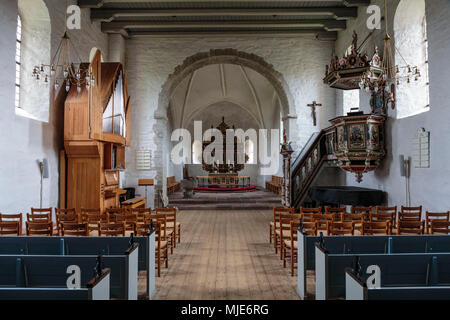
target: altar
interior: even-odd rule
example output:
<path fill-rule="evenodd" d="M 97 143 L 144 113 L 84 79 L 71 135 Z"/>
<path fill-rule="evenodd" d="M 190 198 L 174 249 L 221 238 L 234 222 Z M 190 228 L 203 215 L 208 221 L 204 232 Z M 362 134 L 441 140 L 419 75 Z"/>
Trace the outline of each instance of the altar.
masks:
<path fill-rule="evenodd" d="M 204 188 L 243 188 L 250 187 L 250 176 L 240 176 L 237 174 L 210 174 L 207 176 L 197 176 L 198 186 Z"/>
<path fill-rule="evenodd" d="M 222 134 L 223 145 L 221 148 L 222 156 L 213 163 L 205 163 L 203 158 L 202 165 L 203 170 L 208 172 L 208 175 L 201 176 L 197 176 L 198 187 L 193 190 L 196 192 L 232 192 L 246 192 L 255 191 L 256 187 L 251 184 L 251 177 L 237 174 L 245 168 L 245 164 L 249 159 L 248 155 L 245 152 L 244 142 L 238 142 L 236 138 L 229 144 L 226 143 L 226 130 L 231 128 L 225 123 L 225 119 L 222 117 L 222 122 L 216 127 Z M 209 141 L 204 141 L 202 151 L 204 153 L 205 148 L 214 141 L 214 137 Z M 233 156 L 232 160 L 225 158 L 230 148 Z M 242 158 L 244 159 L 244 163 L 239 163 L 237 159 Z"/>

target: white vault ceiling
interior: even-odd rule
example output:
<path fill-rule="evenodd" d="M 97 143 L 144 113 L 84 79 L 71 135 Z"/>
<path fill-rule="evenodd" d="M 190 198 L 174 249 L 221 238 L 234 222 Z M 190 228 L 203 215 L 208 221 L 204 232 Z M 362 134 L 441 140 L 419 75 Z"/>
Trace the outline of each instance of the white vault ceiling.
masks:
<path fill-rule="evenodd" d="M 194 120 L 200 120 L 207 121 L 206 114 L 211 114 L 207 109 L 214 107 L 214 111 L 219 113 L 209 122 L 216 121 L 223 116 L 229 119 L 235 117 L 236 112 L 235 107 L 240 107 L 244 119 L 250 119 L 260 128 L 271 128 L 274 120 L 279 118 L 279 110 L 278 97 L 273 87 L 266 78 L 253 70 L 239 65 L 227 64 L 212 64 L 195 71 L 189 75 L 179 84 L 170 101 L 170 117 L 173 128 L 187 128 L 192 126 Z M 232 104 L 236 106 L 229 111 L 227 107 Z M 245 128 L 249 125 L 241 123 Z"/>

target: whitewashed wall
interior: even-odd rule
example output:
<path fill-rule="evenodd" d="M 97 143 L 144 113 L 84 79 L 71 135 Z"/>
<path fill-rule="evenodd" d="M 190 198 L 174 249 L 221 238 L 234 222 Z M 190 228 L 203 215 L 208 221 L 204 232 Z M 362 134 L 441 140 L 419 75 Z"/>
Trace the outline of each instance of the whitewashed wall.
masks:
<path fill-rule="evenodd" d="M 426 1 L 426 9 L 429 63 L 430 93 L 430 111 L 411 117 L 396 120 L 396 111 L 389 110 L 389 118 L 387 124 L 387 156 L 380 168 L 373 173 L 365 174 L 360 186 L 384 190 L 388 195 L 388 204 L 393 205 L 404 205 L 406 201 L 405 190 L 405 179 L 400 176 L 399 161 L 399 154 L 412 157 L 413 151 L 412 140 L 418 128 L 424 128 L 431 133 L 431 167 L 427 169 L 412 168 L 410 185 L 411 191 L 411 205 L 424 205 L 424 210 L 437 211 L 450 210 L 450 170 L 449 166 L 450 152 L 450 145 L 448 141 L 450 134 L 450 92 L 448 88 L 448 81 L 450 73 L 449 55 L 450 51 L 450 2 L 446 0 Z M 368 33 L 365 23 L 366 11 L 360 8 L 359 17 L 354 23 L 350 23 L 347 31 L 339 33 L 339 38 L 336 44 L 336 52 L 341 55 L 351 42 L 351 33 L 354 29 L 358 30 L 360 39 L 364 38 Z M 361 92 L 361 109 L 366 112 L 370 111 L 368 94 Z M 388 1 L 390 16 L 389 23 L 392 28 L 394 13 L 399 0 Z M 382 48 L 382 39 L 384 32 L 380 30 L 369 43 L 377 43 Z M 345 174 L 342 184 L 357 185 L 352 174 Z M 337 99 L 337 115 L 342 111 L 342 104 L 340 99 Z M 377 0 L 372 2 L 382 6 L 383 1 Z M 398 105 L 397 108 L 404 108 L 409 106 Z"/>
<path fill-rule="evenodd" d="M 62 129 L 63 109 L 51 106 L 48 122 L 42 122 L 15 115 L 14 99 L 15 87 L 15 58 L 17 15 L 18 9 L 17 0 L 1 0 L 0 5 L 0 69 L 2 73 L 0 80 L 0 100 L 2 104 L 2 114 L 0 118 L 0 152 L 2 161 L 0 167 L 0 212 L 29 212 L 30 207 L 39 207 L 40 179 L 40 172 L 37 161 L 48 157 L 50 172 L 50 179 L 44 179 L 43 200 L 43 206 L 50 206 L 54 207 L 58 205 L 59 185 L 59 150 L 63 148 L 62 141 Z M 82 29 L 70 31 L 70 35 L 83 60 L 88 61 L 90 49 L 95 46 L 101 49 L 106 58 L 108 51 L 108 37 L 100 32 L 99 25 L 91 23 L 89 17 L 89 10 L 82 9 Z M 52 53 L 54 53 L 64 30 L 64 21 L 65 1 L 57 0 L 45 0 L 50 15 L 52 31 L 51 37 Z M 38 90 L 31 94 L 39 94 Z"/>
<path fill-rule="evenodd" d="M 173 73 L 175 67 L 181 64 L 187 58 L 197 53 L 217 49 L 232 48 L 241 51 L 258 55 L 274 66 L 275 70 L 281 72 L 286 80 L 292 93 L 298 118 L 292 122 L 291 139 L 297 148 L 307 141 L 311 134 L 323 127 L 328 126 L 328 121 L 335 113 L 335 92 L 322 83 L 325 68 L 334 43 L 302 38 L 203 38 L 135 38 L 127 41 L 127 67 L 129 91 L 133 98 L 132 107 L 132 145 L 127 152 L 126 184 L 130 186 L 136 186 L 139 178 L 147 177 L 152 178 L 156 177 L 156 168 L 161 165 L 161 154 L 154 154 L 154 170 L 145 172 L 139 172 L 135 170 L 134 156 L 136 149 L 143 147 L 156 151 L 156 143 L 155 134 L 167 134 L 163 124 L 160 128 L 156 125 L 155 114 L 161 89 L 169 74 Z M 314 100 L 320 102 L 325 106 L 319 109 L 318 120 L 319 126 L 314 127 L 312 123 L 311 110 L 307 105 Z M 168 154 L 171 150 L 164 150 Z M 166 115 L 157 115 L 163 117 Z"/>

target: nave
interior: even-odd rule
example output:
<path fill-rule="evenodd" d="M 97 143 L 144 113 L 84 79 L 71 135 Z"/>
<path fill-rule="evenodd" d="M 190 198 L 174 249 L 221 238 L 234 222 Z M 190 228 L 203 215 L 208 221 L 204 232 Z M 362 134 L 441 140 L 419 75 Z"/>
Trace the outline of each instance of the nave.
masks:
<path fill-rule="evenodd" d="M 289 268 L 284 269 L 278 255 L 274 253 L 273 247 L 269 244 L 267 232 L 267 225 L 273 218 L 273 210 L 239 210 L 233 211 L 219 210 L 215 211 L 180 211 L 177 217 L 183 226 L 183 238 L 170 258 L 168 269 L 162 269 L 160 278 L 156 278 L 156 291 L 154 299 L 203 300 L 298 300 L 300 296 L 296 292 L 296 278 L 290 276 Z"/>

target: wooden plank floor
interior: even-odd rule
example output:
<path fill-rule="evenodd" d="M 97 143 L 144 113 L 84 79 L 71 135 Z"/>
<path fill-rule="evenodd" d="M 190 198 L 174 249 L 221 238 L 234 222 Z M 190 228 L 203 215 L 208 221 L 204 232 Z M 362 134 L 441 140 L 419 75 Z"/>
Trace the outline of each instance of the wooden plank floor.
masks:
<path fill-rule="evenodd" d="M 162 268 L 162 276 L 155 281 L 157 289 L 155 299 L 186 300 L 200 299 L 219 300 L 239 299 L 246 300 L 256 299 L 261 300 L 273 299 L 278 300 L 288 300 L 299 299 L 296 290 L 297 277 L 291 277 L 288 268 L 284 269 L 278 255 L 274 253 L 273 247 L 268 243 L 268 224 L 272 217 L 272 211 L 215 210 L 217 211 L 181 211 L 177 217 L 182 224 L 182 241 L 169 258 L 169 269 Z"/>

